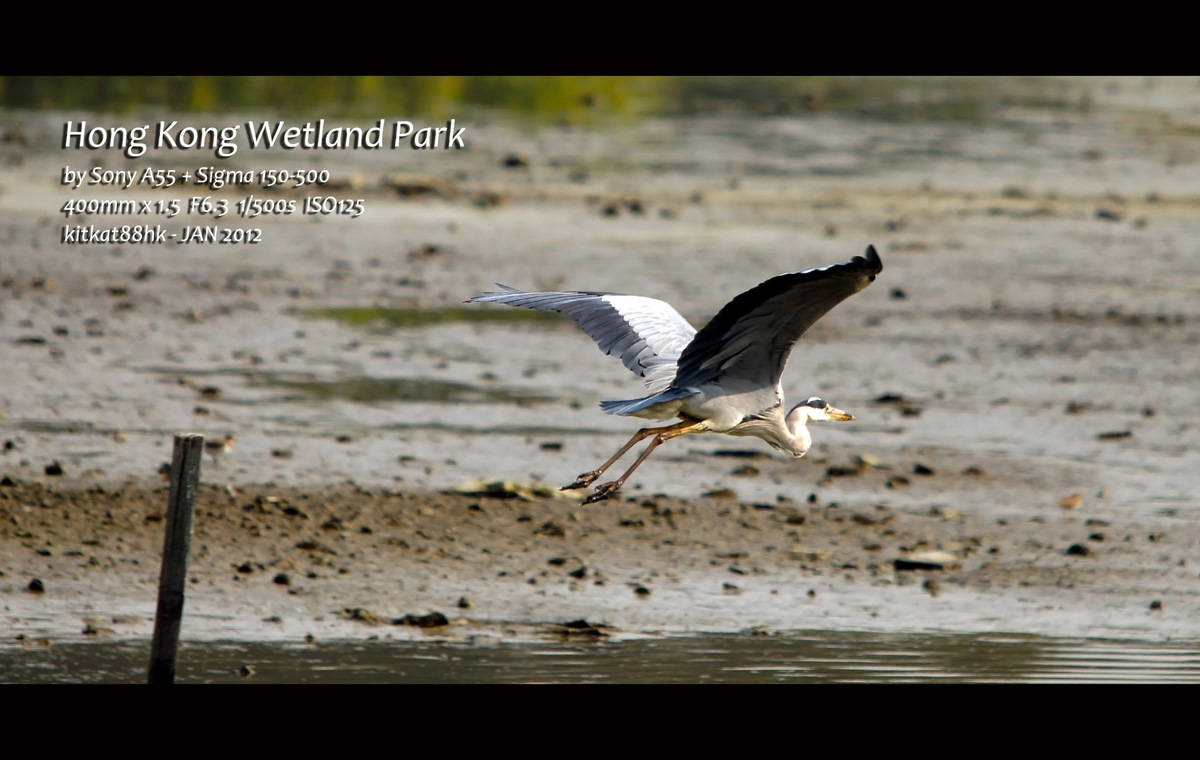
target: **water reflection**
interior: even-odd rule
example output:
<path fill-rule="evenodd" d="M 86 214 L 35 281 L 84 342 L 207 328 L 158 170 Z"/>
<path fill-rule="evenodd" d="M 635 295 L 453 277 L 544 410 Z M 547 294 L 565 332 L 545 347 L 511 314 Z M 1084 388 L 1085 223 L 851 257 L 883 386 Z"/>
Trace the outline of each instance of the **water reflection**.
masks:
<path fill-rule="evenodd" d="M 571 324 L 570 319 L 557 313 L 526 310 L 454 307 L 421 309 L 407 308 L 360 307 L 339 307 L 295 310 L 299 316 L 318 319 L 330 319 L 374 332 L 386 333 L 395 328 L 427 327 L 447 323 L 524 323 L 528 322 L 557 323 L 567 326 Z"/>
<path fill-rule="evenodd" d="M 180 683 L 248 682 L 269 683 L 368 683 L 391 682 L 448 683 L 730 683 L 803 682 L 810 683 L 1003 682 L 1200 682 L 1200 645 L 1195 642 L 1146 643 L 1008 635 L 891 634 L 842 632 L 818 632 L 786 635 L 714 635 L 587 642 L 568 641 L 528 644 L 366 641 L 313 644 L 210 643 L 185 645 L 176 679 Z M 8 683 L 99 682 L 144 682 L 149 643 L 94 643 L 0 649 L 0 681 Z M 254 675 L 240 675 L 246 665 Z"/>
<path fill-rule="evenodd" d="M 218 368 L 214 369 L 186 370 L 152 365 L 142 370 L 179 377 L 235 377 L 248 388 L 266 388 L 281 391 L 270 401 L 286 403 L 338 400 L 364 404 L 372 404 L 385 402 L 478 404 L 482 403 L 523 404 L 554 401 L 554 396 L 512 388 L 484 386 L 426 378 L 380 378 L 360 376 L 343 376 L 322 379 L 313 373 Z M 91 422 L 76 420 L 27 420 L 16 423 L 20 429 L 56 433 L 101 432 Z M 251 405 L 264 403 L 262 398 L 238 398 L 227 393 L 222 395 L 221 403 Z"/>
<path fill-rule="evenodd" d="M 261 372 L 256 380 L 267 386 L 284 390 L 288 393 L 277 401 L 344 400 L 359 403 L 374 403 L 396 401 L 407 402 L 462 403 L 506 403 L 545 401 L 553 400 L 548 396 L 501 388 L 483 388 L 457 382 L 428 379 L 355 377 L 335 380 L 289 379 Z"/>

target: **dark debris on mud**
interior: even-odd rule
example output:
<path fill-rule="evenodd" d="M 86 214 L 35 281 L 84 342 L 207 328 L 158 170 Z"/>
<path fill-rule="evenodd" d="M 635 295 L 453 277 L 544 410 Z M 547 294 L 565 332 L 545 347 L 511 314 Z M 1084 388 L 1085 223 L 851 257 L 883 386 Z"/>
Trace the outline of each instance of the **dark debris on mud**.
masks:
<path fill-rule="evenodd" d="M 229 594 L 317 595 L 341 618 L 374 626 L 406 626 L 428 630 L 470 622 L 467 616 L 516 583 L 529 587 L 627 584 L 641 604 L 652 604 L 656 588 L 672 579 L 726 572 L 722 593 L 737 596 L 757 577 L 833 577 L 870 585 L 907 585 L 919 574 L 925 591 L 936 596 L 952 588 L 998 589 L 1037 586 L 1085 590 L 1110 585 L 1117 577 L 1138 578 L 1186 567 L 1186 540 L 1172 545 L 1169 534 L 1141 532 L 1135 525 L 1093 520 L 1054 505 L 1045 518 L 1026 521 L 984 520 L 950 509 L 910 512 L 872 504 L 743 504 L 725 495 L 689 500 L 664 497 L 619 500 L 584 508 L 551 499 L 529 501 L 435 492 L 413 493 L 365 490 L 351 485 L 312 489 L 245 488 L 240 491 L 207 485 L 200 488 L 190 571 L 193 587 Z M 73 489 L 9 480 L 0 491 L 0 582 L 20 592 L 51 596 L 66 589 L 96 594 L 120 577 L 120 593 L 153 597 L 168 489 L 160 484 Z M 436 609 L 414 610 L 399 589 L 416 577 L 475 579 L 470 600 L 460 590 L 439 603 L 459 613 L 453 618 Z M 575 621 L 557 625 L 564 636 L 604 636 L 602 624 Z"/>

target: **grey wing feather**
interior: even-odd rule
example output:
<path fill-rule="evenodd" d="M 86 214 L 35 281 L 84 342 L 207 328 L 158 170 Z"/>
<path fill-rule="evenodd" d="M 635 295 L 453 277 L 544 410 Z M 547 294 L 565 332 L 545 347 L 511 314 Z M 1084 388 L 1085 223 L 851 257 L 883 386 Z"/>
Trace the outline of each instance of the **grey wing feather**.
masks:
<path fill-rule="evenodd" d="M 673 378 L 677 359 L 696 334 L 695 329 L 667 303 L 651 298 L 599 292 L 528 292 L 498 284 L 505 292 L 487 293 L 468 299 L 466 303 L 499 303 L 543 311 L 555 311 L 571 317 L 598 345 L 607 354 L 617 356 L 627 368 L 645 379 L 648 387 L 655 390 L 665 389 Z"/>
<path fill-rule="evenodd" d="M 848 262 L 778 275 L 735 297 L 699 332 L 680 357 L 672 388 L 694 387 L 719 380 L 740 380 L 755 386 L 772 387 L 778 383 L 793 345 L 816 321 L 844 299 L 868 286 L 882 270 L 882 261 L 871 245 L 864 256 L 857 256 Z"/>

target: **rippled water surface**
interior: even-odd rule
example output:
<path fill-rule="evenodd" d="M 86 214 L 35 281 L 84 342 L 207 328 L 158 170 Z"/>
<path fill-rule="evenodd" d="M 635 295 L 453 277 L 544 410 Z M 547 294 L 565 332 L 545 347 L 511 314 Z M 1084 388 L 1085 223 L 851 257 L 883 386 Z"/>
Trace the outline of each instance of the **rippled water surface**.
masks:
<path fill-rule="evenodd" d="M 824 683 L 1137 682 L 1200 682 L 1200 642 L 1151 643 L 1006 635 L 905 635 L 841 632 L 815 632 L 785 636 L 721 635 L 614 641 L 569 641 L 538 644 L 371 642 L 287 645 L 246 643 L 188 644 L 181 653 L 176 683 L 757 683 L 790 682 Z M 7 683 L 139 683 L 145 680 L 150 643 L 94 643 L 0 650 L 0 681 Z"/>

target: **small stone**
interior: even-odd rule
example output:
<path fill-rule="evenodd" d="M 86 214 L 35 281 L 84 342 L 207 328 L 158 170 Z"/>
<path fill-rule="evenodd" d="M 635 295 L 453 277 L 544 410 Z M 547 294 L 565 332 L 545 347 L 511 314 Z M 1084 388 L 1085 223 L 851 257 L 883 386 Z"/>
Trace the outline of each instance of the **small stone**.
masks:
<path fill-rule="evenodd" d="M 830 554 L 828 550 L 817 548 L 809 548 L 804 547 L 800 548 L 792 549 L 787 550 L 786 555 L 790 560 L 812 563 L 820 562 L 828 558 Z"/>
<path fill-rule="evenodd" d="M 449 621 L 444 614 L 437 612 L 433 612 L 426 615 L 420 616 L 408 614 L 393 623 L 413 626 L 423 628 L 429 628 L 449 625 Z"/>
<path fill-rule="evenodd" d="M 28 583 L 27 590 L 31 593 L 35 593 L 39 594 L 44 593 L 45 589 L 44 582 L 40 579 L 35 578 Z"/>
<path fill-rule="evenodd" d="M 881 462 L 878 458 L 868 454 L 863 454 L 859 453 L 855 458 L 856 465 L 862 468 L 877 468 L 881 467 Z"/>
<path fill-rule="evenodd" d="M 932 550 L 928 551 L 916 552 L 905 557 L 892 560 L 896 571 L 913 571 L 918 570 L 923 571 L 951 569 L 961 565 L 961 560 L 953 554 L 943 551 Z"/>
<path fill-rule="evenodd" d="M 850 477 L 859 475 L 862 468 L 857 466 L 848 466 L 830 465 L 827 469 L 825 474 L 827 478 L 836 477 Z"/>
<path fill-rule="evenodd" d="M 608 635 L 597 626 L 592 625 L 585 619 L 579 619 L 563 623 L 559 632 L 572 636 L 599 637 Z"/>
<path fill-rule="evenodd" d="M 344 608 L 341 613 L 343 618 L 367 623 L 371 625 L 380 625 L 390 623 L 397 625 L 405 624 L 404 619 L 389 620 L 378 614 L 365 608 Z"/>
<path fill-rule="evenodd" d="M 1059 500 L 1058 505 L 1064 509 L 1074 510 L 1081 506 L 1083 502 L 1083 495 L 1079 493 L 1075 493 Z"/>

